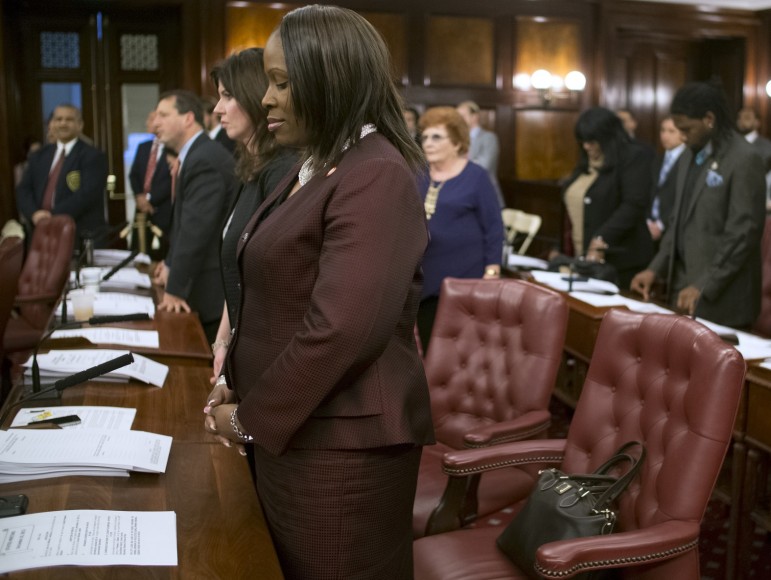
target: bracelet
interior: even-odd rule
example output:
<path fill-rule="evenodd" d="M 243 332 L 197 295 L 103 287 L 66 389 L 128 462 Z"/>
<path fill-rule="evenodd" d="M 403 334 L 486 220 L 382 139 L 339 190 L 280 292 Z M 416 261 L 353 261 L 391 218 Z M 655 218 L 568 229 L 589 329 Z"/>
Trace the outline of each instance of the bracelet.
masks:
<path fill-rule="evenodd" d="M 487 268 L 485 271 L 485 275 L 490 276 L 496 276 L 500 274 L 499 271 L 494 268 Z"/>
<path fill-rule="evenodd" d="M 219 375 L 215 383 L 215 386 L 227 386 L 227 381 L 225 375 Z"/>
<path fill-rule="evenodd" d="M 228 339 L 216 339 L 211 345 L 212 354 L 214 355 L 216 350 L 221 347 L 225 348 L 226 350 L 229 346 L 230 342 Z"/>
<path fill-rule="evenodd" d="M 242 442 L 247 443 L 253 441 L 253 437 L 243 432 L 239 429 L 236 417 L 237 408 L 232 411 L 230 418 L 230 424 L 237 436 Z"/>

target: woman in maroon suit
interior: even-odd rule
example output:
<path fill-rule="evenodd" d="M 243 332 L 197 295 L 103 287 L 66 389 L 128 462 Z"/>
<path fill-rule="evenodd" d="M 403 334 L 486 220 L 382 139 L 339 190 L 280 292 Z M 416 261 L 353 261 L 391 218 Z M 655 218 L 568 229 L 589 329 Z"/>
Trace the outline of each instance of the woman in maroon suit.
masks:
<path fill-rule="evenodd" d="M 403 122 L 400 98 L 390 79 L 389 54 L 380 36 L 365 19 L 350 10 L 327 6 L 308 6 L 289 13 L 268 41 L 263 55 L 270 85 L 262 103 L 268 111 L 269 129 L 281 145 L 302 149 L 301 160 L 271 194 L 244 229 L 238 248 L 243 300 L 224 368 L 226 384 L 214 388 L 207 405 L 206 428 L 227 445 L 254 441 L 258 491 L 286 579 L 407 579 L 412 577 L 411 514 L 422 445 L 433 443 L 428 390 L 413 331 L 422 280 L 420 264 L 427 240 L 423 209 L 414 179 L 423 157 Z"/>

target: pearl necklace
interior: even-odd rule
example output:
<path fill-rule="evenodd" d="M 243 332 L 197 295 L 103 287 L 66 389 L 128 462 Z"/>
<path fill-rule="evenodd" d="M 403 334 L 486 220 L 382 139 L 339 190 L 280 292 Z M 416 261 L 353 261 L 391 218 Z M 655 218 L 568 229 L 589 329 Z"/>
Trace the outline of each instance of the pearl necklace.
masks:
<path fill-rule="evenodd" d="M 313 167 L 313 157 L 309 156 L 303 164 L 299 172 L 298 177 L 301 186 L 303 186 L 314 176 L 317 171 Z M 378 132 L 374 124 L 369 123 L 362 126 L 360 134 L 360 139 L 362 139 L 371 133 Z M 347 150 L 350 146 L 350 140 L 347 140 L 342 149 L 343 152 Z"/>

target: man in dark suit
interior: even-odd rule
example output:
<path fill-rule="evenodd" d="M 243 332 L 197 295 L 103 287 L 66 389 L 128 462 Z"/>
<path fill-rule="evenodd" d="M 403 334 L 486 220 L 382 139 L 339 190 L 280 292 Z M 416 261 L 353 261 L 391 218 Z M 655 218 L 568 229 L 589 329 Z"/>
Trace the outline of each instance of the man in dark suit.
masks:
<path fill-rule="evenodd" d="M 733 130 L 733 121 L 721 88 L 709 83 L 690 83 L 679 90 L 672 103 L 671 111 L 675 125 L 682 133 L 687 146 L 677 167 L 676 195 L 673 219 L 662 240 L 660 250 L 646 269 L 635 276 L 630 286 L 647 300 L 657 275 L 667 280 L 668 302 L 672 307 L 717 323 L 737 328 L 749 328 L 754 323 L 760 308 L 761 278 L 761 239 L 765 218 L 765 186 L 763 162 L 748 143 Z"/>
<path fill-rule="evenodd" d="M 168 251 L 168 240 L 171 232 L 172 212 L 171 175 L 165 154 L 166 148 L 157 137 L 138 145 L 129 175 L 131 186 L 135 196 L 137 210 L 143 212 L 154 225 L 161 229 L 163 234 L 159 240 L 161 248 L 158 257 L 162 259 Z M 148 116 L 147 124 L 149 132 L 154 132 L 154 125 L 155 111 Z"/>
<path fill-rule="evenodd" d="M 660 127 L 660 141 L 664 150 L 664 154 L 658 157 L 654 165 L 652 202 L 647 222 L 652 239 L 658 244 L 671 218 L 675 199 L 676 171 L 674 171 L 678 160 L 686 147 L 681 133 L 676 127 L 671 116 L 667 116 L 662 121 Z"/>
<path fill-rule="evenodd" d="M 16 190 L 17 204 L 22 219 L 29 229 L 53 214 L 68 214 L 75 220 L 77 228 L 76 248 L 80 247 L 81 240 L 86 237 L 94 238 L 96 247 L 105 244 L 104 234 L 107 229 L 105 210 L 105 190 L 108 168 L 106 157 L 104 153 L 89 145 L 79 138 L 83 128 L 83 122 L 80 110 L 72 104 L 61 104 L 54 109 L 50 126 L 56 140 L 30 155 L 28 165 Z"/>
<path fill-rule="evenodd" d="M 219 267 L 219 247 L 225 213 L 230 206 L 237 186 L 232 156 L 221 146 L 211 141 L 203 130 L 203 112 L 200 99 L 190 91 L 176 90 L 162 94 L 156 109 L 155 130 L 162 143 L 178 152 L 179 169 L 175 179 L 173 218 L 168 256 L 156 271 L 156 281 L 166 286 L 166 291 L 157 309 L 175 312 L 197 310 L 209 340 L 213 340 L 223 310 L 224 292 Z"/>
<path fill-rule="evenodd" d="M 760 122 L 759 116 L 755 110 L 749 107 L 745 107 L 739 111 L 737 119 L 737 129 L 754 148 L 761 157 L 765 165 L 766 175 L 766 201 L 767 211 L 771 210 L 771 140 L 764 137 L 759 134 Z"/>
<path fill-rule="evenodd" d="M 220 144 L 234 155 L 236 142 L 229 138 L 226 131 L 222 127 L 219 116 L 213 112 L 216 105 L 217 100 L 213 98 L 205 98 L 203 102 L 204 104 L 204 127 L 212 140 Z"/>

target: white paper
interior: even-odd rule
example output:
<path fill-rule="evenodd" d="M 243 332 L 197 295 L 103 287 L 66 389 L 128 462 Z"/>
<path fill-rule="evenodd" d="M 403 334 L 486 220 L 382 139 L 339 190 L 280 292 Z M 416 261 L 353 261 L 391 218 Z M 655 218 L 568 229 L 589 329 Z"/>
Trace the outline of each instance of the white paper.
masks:
<path fill-rule="evenodd" d="M 771 340 L 760 337 L 703 319 L 697 317 L 696 320 L 709 328 L 718 334 L 725 335 L 733 335 L 737 337 L 739 344 L 734 346 L 742 355 L 747 360 L 760 360 L 771 357 Z"/>
<path fill-rule="evenodd" d="M 107 280 L 100 281 L 100 289 L 133 289 L 138 288 L 147 289 L 151 289 L 151 280 L 149 275 L 144 273 L 139 272 L 135 267 L 124 267 L 116 272 Z M 102 279 L 110 270 L 110 268 L 103 268 L 101 275 Z"/>
<path fill-rule="evenodd" d="M 146 313 L 153 319 L 155 312 L 155 307 L 151 297 L 137 295 L 133 294 L 116 292 L 99 292 L 95 294 L 94 307 L 94 316 L 120 315 L 139 313 Z M 67 301 L 68 320 L 74 320 L 74 310 L 71 299 L 68 296 Z M 61 317 L 61 308 L 57 308 L 56 316 Z"/>
<path fill-rule="evenodd" d="M 617 286 L 609 282 L 592 278 L 585 281 L 581 281 L 573 280 L 572 287 L 573 291 L 591 292 L 609 294 L 616 294 L 620 291 Z M 568 278 L 568 275 L 557 272 L 536 271 L 531 272 L 534 278 L 537 282 L 546 285 L 560 291 L 568 291 L 570 286 L 568 280 L 563 280 L 563 278 Z"/>
<path fill-rule="evenodd" d="M 130 430 L 136 414 L 136 409 L 132 408 L 97 406 L 58 406 L 56 407 L 48 407 L 26 408 L 19 410 L 11 423 L 11 427 L 24 426 L 31 422 L 73 415 L 77 415 L 81 420 L 81 424 L 62 427 L 66 429 L 92 428 L 111 430 Z"/>
<path fill-rule="evenodd" d="M 115 344 L 133 347 L 152 348 L 159 348 L 159 335 L 158 331 L 152 330 L 137 330 L 114 327 L 99 326 L 86 328 L 58 330 L 51 334 L 51 338 L 56 339 L 74 337 L 82 337 L 94 344 Z"/>
<path fill-rule="evenodd" d="M 508 266 L 529 269 L 547 270 L 549 263 L 544 260 L 528 256 L 516 254 L 510 254 L 508 257 Z"/>
<path fill-rule="evenodd" d="M 125 565 L 158 566 L 174 566 L 178 565 L 176 525 L 176 514 L 172 512 L 138 512 L 95 510 L 70 510 L 31 514 L 6 518 L 0 520 L 0 573 L 53 566 L 71 565 L 88 566 Z"/>
<path fill-rule="evenodd" d="M 128 257 L 132 252 L 128 250 L 104 249 L 94 249 L 94 264 L 97 266 L 107 266 L 111 267 L 118 264 Z M 138 264 L 151 265 L 151 260 L 147 254 L 141 253 L 134 258 L 133 263 Z"/>
<path fill-rule="evenodd" d="M 159 473 L 165 472 L 172 439 L 168 436 L 133 430 L 125 431 L 85 428 L 77 430 L 27 430 L 13 429 L 0 432 L 0 483 L 24 480 L 27 475 L 46 475 L 53 477 L 69 475 L 72 470 L 85 469 L 126 470 Z"/>
<path fill-rule="evenodd" d="M 41 377 L 55 377 L 62 378 L 117 358 L 128 353 L 130 351 L 107 349 L 74 349 L 70 350 L 53 350 L 37 356 Z M 133 352 L 134 362 L 117 370 L 102 376 L 97 380 L 105 380 L 111 377 L 120 378 L 130 377 L 162 388 L 169 371 L 169 367 Z M 22 365 L 29 369 L 32 364 L 32 356 Z M 30 376 L 32 371 L 26 371 L 25 375 Z"/>

